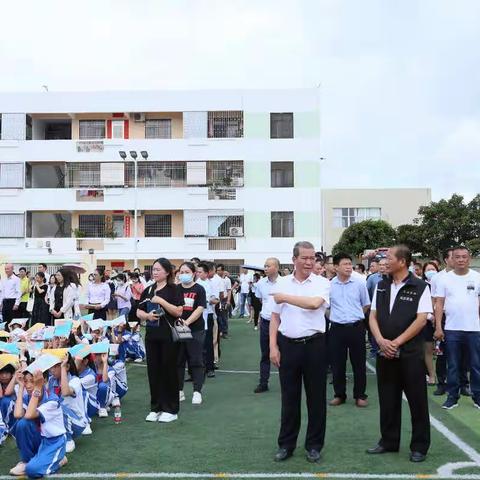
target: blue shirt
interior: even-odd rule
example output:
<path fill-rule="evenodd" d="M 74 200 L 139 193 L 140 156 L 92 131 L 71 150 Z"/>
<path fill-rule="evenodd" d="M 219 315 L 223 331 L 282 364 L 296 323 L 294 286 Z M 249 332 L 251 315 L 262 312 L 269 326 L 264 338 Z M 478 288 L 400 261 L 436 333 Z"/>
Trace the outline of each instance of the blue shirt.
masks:
<path fill-rule="evenodd" d="M 351 277 L 345 282 L 341 282 L 338 277 L 334 277 L 331 281 L 330 298 L 330 320 L 335 323 L 343 324 L 352 323 L 364 319 L 364 314 L 363 307 L 370 305 L 370 301 L 367 289 L 364 282 Z"/>
<path fill-rule="evenodd" d="M 367 278 L 367 284 L 366 282 L 368 292 L 369 294 L 370 300 L 372 300 L 377 284 L 382 280 L 383 276 L 382 274 L 378 273 L 374 273 Z"/>

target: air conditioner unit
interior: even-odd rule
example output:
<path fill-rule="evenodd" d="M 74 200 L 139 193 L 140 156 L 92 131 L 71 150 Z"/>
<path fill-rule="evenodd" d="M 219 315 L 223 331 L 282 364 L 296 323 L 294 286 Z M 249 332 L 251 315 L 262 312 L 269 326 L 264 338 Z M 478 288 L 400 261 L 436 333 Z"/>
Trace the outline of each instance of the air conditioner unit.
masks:
<path fill-rule="evenodd" d="M 45 247 L 47 248 L 51 248 L 51 241 L 46 241 L 45 243 Z"/>
<path fill-rule="evenodd" d="M 229 236 L 234 237 L 239 237 L 243 236 L 243 228 L 241 227 L 230 227 L 229 230 Z"/>
<path fill-rule="evenodd" d="M 134 122 L 145 122 L 145 113 L 142 113 L 136 112 L 132 114 L 133 116 Z"/>

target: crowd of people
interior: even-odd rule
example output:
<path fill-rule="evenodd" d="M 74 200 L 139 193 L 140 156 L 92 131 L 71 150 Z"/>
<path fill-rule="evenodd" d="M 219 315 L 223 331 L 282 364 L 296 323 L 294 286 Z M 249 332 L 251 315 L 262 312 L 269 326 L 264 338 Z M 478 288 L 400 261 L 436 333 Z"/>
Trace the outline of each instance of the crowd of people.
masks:
<path fill-rule="evenodd" d="M 324 442 L 326 420 L 327 372 L 331 370 L 333 390 L 332 408 L 347 403 L 346 360 L 350 358 L 353 374 L 353 399 L 358 408 L 368 407 L 366 362 L 368 338 L 371 359 L 376 358 L 381 438 L 369 455 L 399 450 L 402 392 L 407 396 L 412 417 L 411 462 L 424 461 L 430 444 L 427 387 L 436 384 L 435 395 L 448 394 L 442 408 L 455 408 L 461 395 L 470 396 L 475 407 L 480 408 L 480 323 L 479 312 L 480 274 L 470 268 L 470 253 L 464 246 L 448 249 L 441 261 L 414 262 L 407 247 L 399 245 L 370 260 L 369 264 L 354 263 L 351 255 L 340 253 L 332 257 L 318 254 L 309 242 L 298 242 L 293 249 L 293 272 L 281 266 L 277 258 L 267 258 L 263 270 L 252 273 L 244 267 L 238 278 L 232 277 L 223 265 L 194 258 L 175 267 L 167 258 L 156 259 L 148 273 L 94 270 L 84 288 L 76 271 L 63 267 L 47 279 L 47 266 L 41 263 L 32 281 L 23 266 L 15 275 L 12 264 L 5 265 L 5 277 L 0 282 L 1 325 L 0 358 L 0 443 L 10 434 L 17 442 L 20 460 L 10 473 L 36 478 L 53 473 L 67 462 L 66 454 L 74 451 L 76 436 L 92 434 L 91 419 L 108 417 L 112 408 L 116 422 L 121 418 L 121 400 L 128 390 L 126 361 L 146 362 L 151 406 L 145 421 L 167 423 L 177 420 L 181 401 L 186 401 L 185 383 L 192 382 L 192 405 L 201 406 L 204 381 L 215 377 L 224 341 L 229 338 L 229 322 L 232 316 L 246 317 L 259 333 L 260 357 L 260 377 L 254 393 L 268 392 L 271 364 L 279 368 L 282 397 L 281 424 L 275 461 L 285 461 L 295 450 L 301 422 L 301 383 L 306 391 L 309 422 L 305 444 L 308 462 L 318 462 Z"/>

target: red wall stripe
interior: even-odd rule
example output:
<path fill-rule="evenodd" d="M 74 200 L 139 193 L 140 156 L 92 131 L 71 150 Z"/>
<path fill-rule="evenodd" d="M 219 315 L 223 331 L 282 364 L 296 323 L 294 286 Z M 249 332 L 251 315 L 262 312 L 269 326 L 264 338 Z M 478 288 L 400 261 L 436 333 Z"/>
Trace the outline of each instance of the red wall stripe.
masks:
<path fill-rule="evenodd" d="M 130 121 L 126 120 L 124 122 L 124 137 L 125 139 L 129 139 L 129 122 Z"/>
<path fill-rule="evenodd" d="M 112 120 L 107 120 L 107 138 L 110 139 L 112 138 Z"/>

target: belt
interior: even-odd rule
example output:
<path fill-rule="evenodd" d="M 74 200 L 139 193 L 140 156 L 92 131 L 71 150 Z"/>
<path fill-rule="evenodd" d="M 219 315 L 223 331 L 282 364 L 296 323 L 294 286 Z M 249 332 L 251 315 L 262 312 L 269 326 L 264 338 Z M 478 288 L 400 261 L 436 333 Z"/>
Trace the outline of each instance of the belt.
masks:
<path fill-rule="evenodd" d="M 310 342 L 319 337 L 324 335 L 324 333 L 322 332 L 317 332 L 317 333 L 310 336 L 297 338 L 291 338 L 284 335 L 279 332 L 285 340 L 290 343 L 299 344 L 305 344 Z"/>
<path fill-rule="evenodd" d="M 261 316 L 260 318 L 265 321 L 268 322 L 270 322 L 270 319 L 267 319 Z"/>
<path fill-rule="evenodd" d="M 363 323 L 363 320 L 359 320 L 351 323 L 339 323 L 332 321 L 330 321 L 331 325 L 335 327 L 353 327 Z"/>

